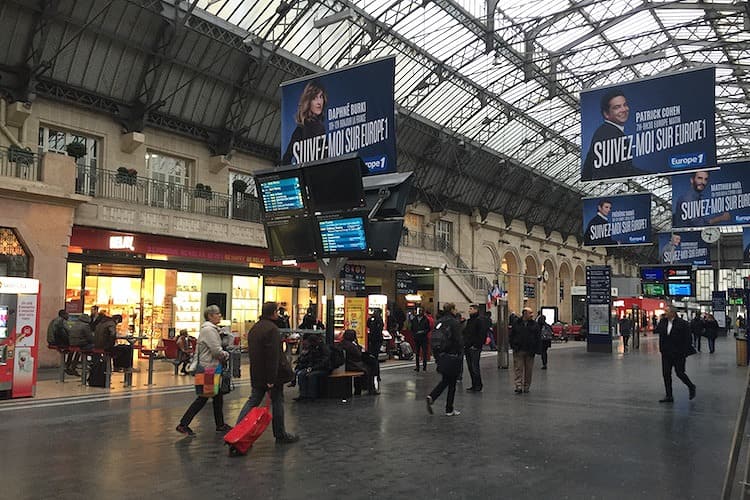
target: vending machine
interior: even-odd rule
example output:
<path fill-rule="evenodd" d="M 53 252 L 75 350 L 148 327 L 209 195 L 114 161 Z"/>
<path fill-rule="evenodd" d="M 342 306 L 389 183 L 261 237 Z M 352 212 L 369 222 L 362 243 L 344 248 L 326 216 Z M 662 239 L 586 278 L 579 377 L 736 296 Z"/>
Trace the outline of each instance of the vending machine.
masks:
<path fill-rule="evenodd" d="M 0 277 L 0 399 L 31 397 L 35 395 L 37 372 L 39 333 L 39 281 L 34 279 L 11 277 Z"/>

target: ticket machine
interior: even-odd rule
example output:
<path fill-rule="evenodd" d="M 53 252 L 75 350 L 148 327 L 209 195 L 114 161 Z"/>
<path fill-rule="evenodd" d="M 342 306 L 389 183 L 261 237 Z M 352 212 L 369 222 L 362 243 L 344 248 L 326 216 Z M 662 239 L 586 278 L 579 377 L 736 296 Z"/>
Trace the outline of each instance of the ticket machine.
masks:
<path fill-rule="evenodd" d="M 11 277 L 0 277 L 0 399 L 27 397 L 34 397 L 37 374 L 39 334 L 39 281 L 34 279 Z"/>

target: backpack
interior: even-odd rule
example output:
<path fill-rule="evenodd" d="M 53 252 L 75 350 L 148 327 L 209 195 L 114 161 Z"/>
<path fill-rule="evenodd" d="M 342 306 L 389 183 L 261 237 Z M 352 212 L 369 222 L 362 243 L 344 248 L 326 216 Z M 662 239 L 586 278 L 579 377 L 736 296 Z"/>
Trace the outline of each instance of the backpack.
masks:
<path fill-rule="evenodd" d="M 346 361 L 343 349 L 338 346 L 334 346 L 331 348 L 330 361 L 330 365 L 331 371 L 345 364 Z"/>
<path fill-rule="evenodd" d="M 542 325 L 541 330 L 541 339 L 546 341 L 547 340 L 552 340 L 553 338 L 553 333 L 551 327 L 547 324 L 546 323 Z"/>
<path fill-rule="evenodd" d="M 449 341 L 451 334 L 451 330 L 450 323 L 440 319 L 436 324 L 432 332 L 431 342 L 431 346 L 433 357 L 435 357 L 445 349 Z"/>

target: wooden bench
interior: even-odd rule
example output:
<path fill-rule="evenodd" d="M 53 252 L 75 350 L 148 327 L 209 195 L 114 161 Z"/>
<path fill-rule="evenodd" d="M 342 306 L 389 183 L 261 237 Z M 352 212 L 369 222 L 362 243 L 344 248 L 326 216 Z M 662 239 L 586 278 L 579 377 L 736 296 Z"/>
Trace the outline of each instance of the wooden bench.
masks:
<path fill-rule="evenodd" d="M 366 372 L 360 371 L 343 371 L 332 373 L 326 377 L 321 385 L 321 398 L 344 399 L 348 399 L 352 397 L 353 393 L 353 382 L 355 378 L 364 376 Z"/>

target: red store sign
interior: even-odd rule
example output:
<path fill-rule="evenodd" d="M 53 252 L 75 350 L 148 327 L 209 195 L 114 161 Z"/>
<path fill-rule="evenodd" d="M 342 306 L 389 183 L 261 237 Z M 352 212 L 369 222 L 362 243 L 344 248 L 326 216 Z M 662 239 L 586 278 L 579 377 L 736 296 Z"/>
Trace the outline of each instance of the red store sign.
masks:
<path fill-rule="evenodd" d="M 70 242 L 70 246 L 86 250 L 96 250 L 105 251 L 114 250 L 144 254 L 155 254 L 190 259 L 207 260 L 240 264 L 280 265 L 280 262 L 271 262 L 268 249 L 216 242 L 175 238 L 166 236 L 135 233 L 125 233 L 78 226 L 73 226 Z M 297 267 L 317 270 L 317 263 L 300 263 Z"/>

